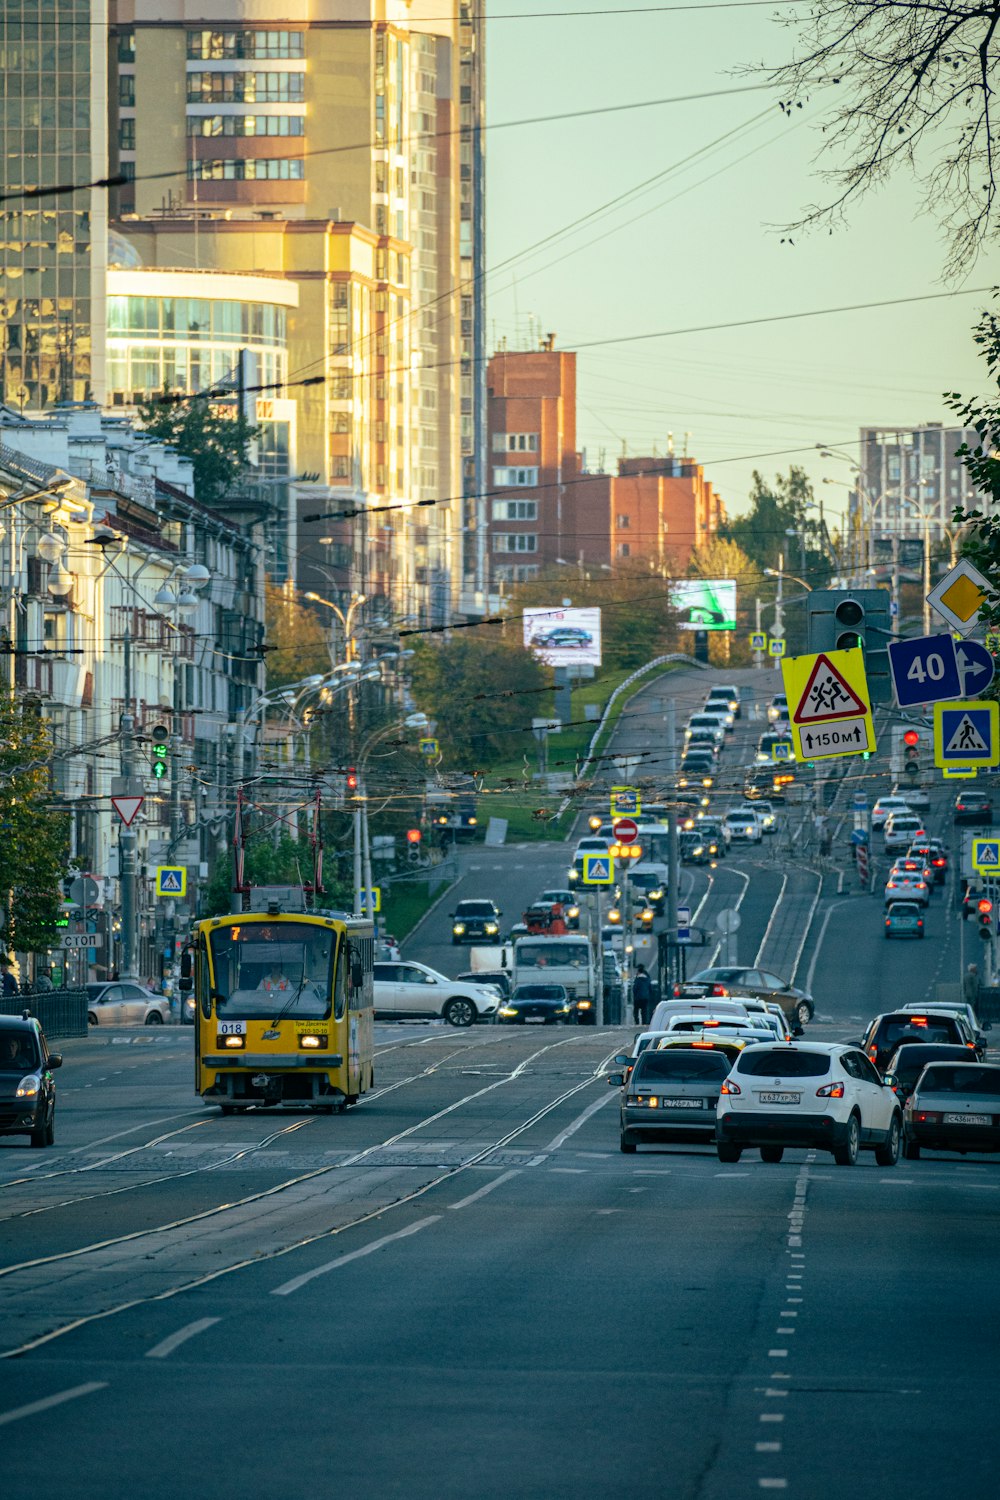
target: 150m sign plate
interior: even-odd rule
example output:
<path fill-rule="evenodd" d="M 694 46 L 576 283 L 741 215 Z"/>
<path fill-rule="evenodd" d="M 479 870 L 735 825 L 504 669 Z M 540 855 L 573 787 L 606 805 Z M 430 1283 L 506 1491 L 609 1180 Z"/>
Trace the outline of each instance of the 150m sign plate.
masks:
<path fill-rule="evenodd" d="M 875 745 L 871 730 L 871 721 L 865 717 L 852 720 L 817 726 L 813 728 L 801 728 L 800 735 L 804 759 L 813 759 L 874 750 Z"/>

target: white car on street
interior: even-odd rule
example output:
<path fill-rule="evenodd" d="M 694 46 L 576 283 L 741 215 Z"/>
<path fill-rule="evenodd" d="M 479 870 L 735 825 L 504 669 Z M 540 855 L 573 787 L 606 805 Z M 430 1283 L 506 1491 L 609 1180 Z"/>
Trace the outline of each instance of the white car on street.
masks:
<path fill-rule="evenodd" d="M 831 1151 L 838 1165 L 854 1165 L 861 1149 L 873 1150 L 878 1165 L 895 1166 L 899 1156 L 902 1122 L 898 1098 L 860 1048 L 839 1044 L 766 1044 L 745 1048 L 724 1083 L 717 1106 L 716 1139 L 718 1158 L 728 1164 L 739 1160 L 745 1148 L 758 1147 L 763 1161 L 779 1162 L 786 1147 Z"/>
<path fill-rule="evenodd" d="M 726 814 L 723 821 L 724 828 L 728 833 L 730 840 L 734 842 L 739 840 L 760 843 L 763 837 L 763 824 L 754 807 L 730 809 Z"/>
<path fill-rule="evenodd" d="M 88 999 L 88 1025 L 116 1026 L 142 1024 L 152 1026 L 170 1023 L 171 1015 L 169 999 L 155 993 L 137 983 L 125 981 L 87 983 L 86 987 Z"/>
<path fill-rule="evenodd" d="M 498 995 L 492 987 L 452 979 L 425 965 L 410 961 L 398 962 L 376 962 L 374 966 L 374 1008 L 378 1018 L 399 1019 L 442 1018 L 455 1027 L 469 1027 L 479 1018 L 494 1019 L 498 1006 Z"/>
<path fill-rule="evenodd" d="M 895 812 L 906 812 L 910 810 L 909 805 L 903 797 L 897 794 L 878 798 L 873 807 L 871 817 L 872 828 L 877 832 L 883 828 L 888 817 Z"/>
<path fill-rule="evenodd" d="M 883 826 L 884 847 L 887 852 L 905 853 L 912 843 L 916 842 L 926 836 L 926 830 L 921 818 L 907 808 L 905 811 L 892 811 Z"/>

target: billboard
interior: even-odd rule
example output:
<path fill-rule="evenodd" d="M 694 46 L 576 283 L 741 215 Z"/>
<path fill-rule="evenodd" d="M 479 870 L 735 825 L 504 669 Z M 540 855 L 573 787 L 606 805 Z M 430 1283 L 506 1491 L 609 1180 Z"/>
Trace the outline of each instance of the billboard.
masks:
<path fill-rule="evenodd" d="M 601 608 L 568 608 L 526 608 L 523 612 L 523 638 L 525 647 L 532 650 L 548 665 L 555 667 L 582 665 L 599 667 L 601 663 Z"/>
<path fill-rule="evenodd" d="M 737 586 L 735 580 L 712 580 L 693 578 L 673 582 L 670 591 L 671 606 L 676 610 L 678 627 L 698 630 L 736 630 Z"/>

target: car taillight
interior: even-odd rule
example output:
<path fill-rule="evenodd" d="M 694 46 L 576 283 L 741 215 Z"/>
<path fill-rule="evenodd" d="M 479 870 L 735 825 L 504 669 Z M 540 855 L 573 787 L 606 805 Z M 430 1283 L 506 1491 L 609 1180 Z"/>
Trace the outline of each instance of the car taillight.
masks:
<path fill-rule="evenodd" d="M 942 1115 L 938 1112 L 925 1112 L 921 1111 L 916 1113 L 914 1117 L 917 1122 L 924 1123 L 940 1123 Z"/>
<path fill-rule="evenodd" d="M 878 1050 L 877 1045 L 873 1045 L 868 1048 L 868 1057 L 874 1062 L 876 1059 Z"/>
<path fill-rule="evenodd" d="M 719 997 L 726 996 L 728 992 L 724 985 L 717 983 L 712 986 L 711 993 L 713 997 Z"/>
<path fill-rule="evenodd" d="M 680 984 L 674 984 L 672 993 L 675 998 L 681 996 L 681 988 Z"/>
<path fill-rule="evenodd" d="M 738 1084 L 731 1080 L 727 1079 L 722 1084 L 720 1092 L 724 1095 L 731 1095 L 736 1096 L 741 1095 L 741 1089 Z"/>
<path fill-rule="evenodd" d="M 816 1097 L 833 1098 L 843 1098 L 845 1094 L 845 1086 L 843 1082 L 839 1081 L 820 1087 L 816 1092 Z"/>

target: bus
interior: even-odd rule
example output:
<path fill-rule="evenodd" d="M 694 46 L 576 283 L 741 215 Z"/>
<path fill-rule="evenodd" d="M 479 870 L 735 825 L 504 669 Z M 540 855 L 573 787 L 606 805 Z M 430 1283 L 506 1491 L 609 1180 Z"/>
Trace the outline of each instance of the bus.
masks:
<path fill-rule="evenodd" d="M 261 1106 L 332 1113 L 345 1110 L 373 1086 L 373 986 L 374 930 L 371 919 L 315 909 L 282 912 L 272 899 L 265 910 L 241 912 L 198 921 L 182 963 L 181 990 L 193 991 L 195 1003 L 195 1083 L 201 1097 L 227 1115 Z"/>

